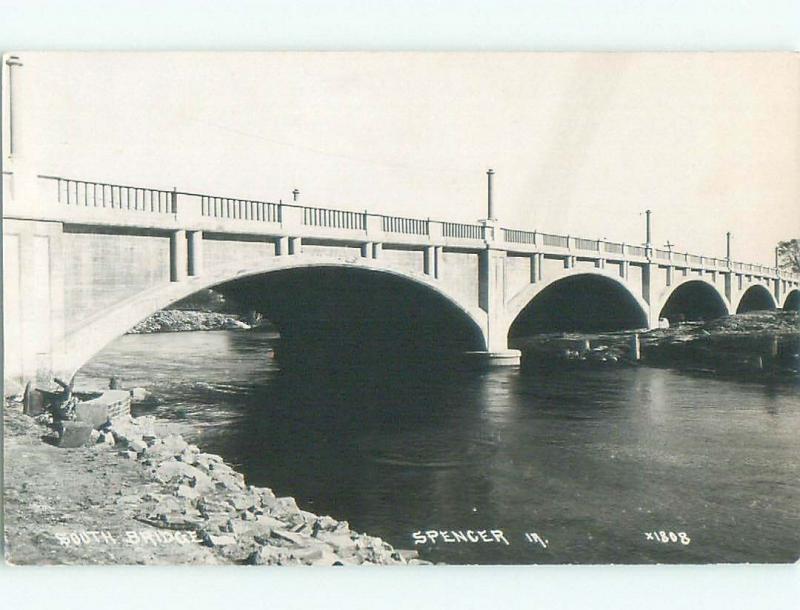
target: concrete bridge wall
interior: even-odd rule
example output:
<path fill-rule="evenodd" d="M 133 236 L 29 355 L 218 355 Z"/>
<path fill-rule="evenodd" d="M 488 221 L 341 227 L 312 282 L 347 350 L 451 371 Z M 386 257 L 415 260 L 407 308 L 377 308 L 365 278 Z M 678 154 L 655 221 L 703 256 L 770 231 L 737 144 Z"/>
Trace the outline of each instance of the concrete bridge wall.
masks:
<path fill-rule="evenodd" d="M 800 278 L 768 267 L 617 243 L 501 228 L 494 220 L 475 224 L 389 217 L 379 215 L 50 178 L 4 175 L 4 316 L 6 393 L 13 392 L 31 378 L 49 379 L 53 374 L 70 375 L 109 342 L 146 316 L 198 290 L 242 278 L 294 268 L 334 267 L 360 269 L 393 276 L 425 288 L 480 330 L 486 355 L 514 362 L 514 354 L 508 351 L 508 330 L 521 313 L 546 288 L 569 278 L 588 276 L 602 278 L 640 311 L 647 327 L 654 327 L 672 294 L 700 281 L 722 305 L 719 313 L 735 313 L 748 289 L 765 291 L 773 307 L 782 305 L 800 285 Z"/>

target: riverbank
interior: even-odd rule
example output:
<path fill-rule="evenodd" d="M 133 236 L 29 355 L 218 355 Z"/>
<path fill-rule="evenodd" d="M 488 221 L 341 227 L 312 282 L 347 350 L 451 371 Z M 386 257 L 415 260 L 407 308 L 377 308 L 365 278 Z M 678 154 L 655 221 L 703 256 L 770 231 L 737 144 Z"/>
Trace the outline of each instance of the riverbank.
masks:
<path fill-rule="evenodd" d="M 512 346 L 523 350 L 523 363 L 532 366 L 546 366 L 568 362 L 580 366 L 645 365 L 719 374 L 745 374 L 753 377 L 794 380 L 800 375 L 800 313 L 792 311 L 772 310 L 733 315 L 706 322 L 686 322 L 669 328 L 646 331 L 626 331 L 607 333 L 564 333 L 541 335 L 516 340 Z M 638 358 L 635 351 L 638 345 Z"/>
<path fill-rule="evenodd" d="M 90 446 L 63 450 L 47 442 L 52 433 L 43 415 L 35 420 L 22 413 L 21 403 L 8 401 L 4 409 L 5 471 L 5 556 L 11 564 L 211 564 L 296 565 L 424 564 L 414 551 L 398 551 L 379 538 L 351 531 L 348 523 L 302 510 L 291 497 L 277 497 L 269 488 L 246 485 L 245 478 L 216 455 L 205 453 L 182 438 L 179 426 L 158 421 L 153 417 L 122 417 L 101 428 Z"/>
<path fill-rule="evenodd" d="M 161 332 L 180 332 L 202 330 L 233 330 L 238 329 L 247 330 L 252 329 L 251 325 L 241 320 L 238 315 L 194 310 L 161 310 L 149 316 L 130 329 L 127 334 L 139 334 Z"/>

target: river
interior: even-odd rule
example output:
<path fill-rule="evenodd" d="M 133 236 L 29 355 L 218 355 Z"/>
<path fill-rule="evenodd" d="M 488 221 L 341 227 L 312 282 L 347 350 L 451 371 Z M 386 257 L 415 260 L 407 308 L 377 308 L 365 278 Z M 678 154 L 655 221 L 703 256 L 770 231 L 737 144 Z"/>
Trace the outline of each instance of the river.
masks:
<path fill-rule="evenodd" d="M 494 564 L 520 563 L 785 562 L 797 560 L 800 543 L 800 401 L 797 385 L 769 385 L 715 379 L 655 368 L 532 371 L 513 369 L 477 371 L 359 368 L 334 373 L 281 371 L 270 353 L 277 336 L 258 332 L 216 331 L 121 336 L 79 371 L 77 387 L 104 387 L 113 373 L 127 385 L 148 387 L 158 401 L 138 411 L 189 424 L 187 439 L 209 452 L 218 453 L 244 473 L 251 484 L 272 487 L 277 494 L 294 496 L 303 509 L 348 520 L 354 529 L 376 535 L 401 548 L 416 548 L 424 559 L 445 563 Z M 432 530 L 468 532 L 477 543 L 446 533 L 416 547 L 411 534 Z M 501 541 L 483 542 L 475 531 L 503 530 Z"/>

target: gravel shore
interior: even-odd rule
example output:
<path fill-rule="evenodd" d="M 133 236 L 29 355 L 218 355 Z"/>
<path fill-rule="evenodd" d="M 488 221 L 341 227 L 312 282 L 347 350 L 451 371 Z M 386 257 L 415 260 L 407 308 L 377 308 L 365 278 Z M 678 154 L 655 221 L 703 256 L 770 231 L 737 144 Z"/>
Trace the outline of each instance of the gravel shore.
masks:
<path fill-rule="evenodd" d="M 295 565 L 425 564 L 414 551 L 395 550 L 381 539 L 352 531 L 347 522 L 301 510 L 292 497 L 277 497 L 270 489 L 248 486 L 243 476 L 218 457 L 184 441 L 173 425 L 159 422 L 151 416 L 119 418 L 94 434 L 91 446 L 63 450 L 46 442 L 50 428 L 23 414 L 19 403 L 7 402 L 4 409 L 5 445 L 5 555 L 12 564 L 212 564 Z"/>

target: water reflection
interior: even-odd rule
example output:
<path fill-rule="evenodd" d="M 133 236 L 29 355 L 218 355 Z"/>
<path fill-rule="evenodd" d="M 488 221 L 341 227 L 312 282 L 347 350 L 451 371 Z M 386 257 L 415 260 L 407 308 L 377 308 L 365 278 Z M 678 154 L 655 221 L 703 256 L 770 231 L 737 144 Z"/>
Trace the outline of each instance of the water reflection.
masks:
<path fill-rule="evenodd" d="M 272 486 L 278 493 L 293 495 L 310 510 L 350 520 L 352 527 L 381 536 L 400 547 L 412 546 L 411 532 L 428 529 L 503 529 L 511 545 L 440 544 L 423 548 L 423 556 L 451 563 L 791 561 L 800 547 L 799 488 L 800 411 L 796 391 L 792 386 L 745 384 L 651 369 L 462 372 L 426 367 L 396 368 L 388 372 L 365 366 L 351 370 L 282 372 L 269 354 L 274 337 L 242 331 L 123 336 L 81 371 L 79 383 L 105 384 L 113 372 L 128 384 L 149 386 L 161 401 L 149 408 L 158 416 L 189 421 L 195 442 L 240 466 L 252 484 Z M 664 545 L 644 540 L 645 530 L 685 530 L 693 539 L 689 546 Z M 547 549 L 525 541 L 524 532 L 539 532 L 551 542 Z"/>

